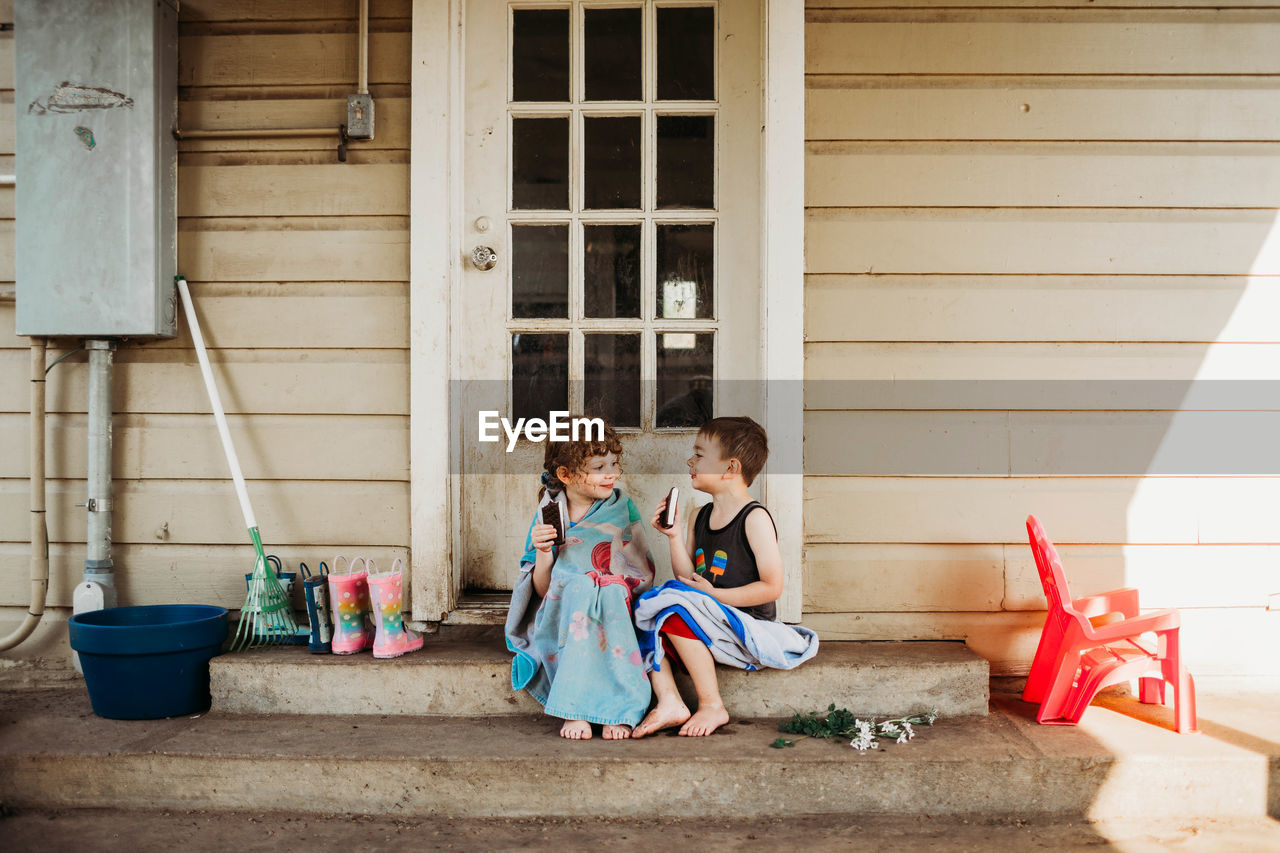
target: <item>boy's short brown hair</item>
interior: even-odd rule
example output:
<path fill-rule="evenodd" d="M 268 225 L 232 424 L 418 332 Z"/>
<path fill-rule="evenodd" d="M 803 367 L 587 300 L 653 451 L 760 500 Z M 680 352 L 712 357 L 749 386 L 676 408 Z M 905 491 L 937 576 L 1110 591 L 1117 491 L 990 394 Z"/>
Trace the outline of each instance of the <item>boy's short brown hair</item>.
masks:
<path fill-rule="evenodd" d="M 723 459 L 737 458 L 742 466 L 742 474 L 745 484 L 750 486 L 763 467 L 768 456 L 768 443 L 766 431 L 750 417 L 718 417 L 704 423 L 699 430 L 699 435 L 715 439 L 719 446 Z"/>

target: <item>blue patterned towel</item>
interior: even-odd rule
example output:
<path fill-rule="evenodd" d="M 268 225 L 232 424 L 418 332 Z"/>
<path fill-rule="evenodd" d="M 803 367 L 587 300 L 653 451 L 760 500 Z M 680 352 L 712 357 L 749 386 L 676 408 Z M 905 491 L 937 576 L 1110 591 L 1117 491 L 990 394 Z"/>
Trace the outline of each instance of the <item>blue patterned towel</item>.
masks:
<path fill-rule="evenodd" d="M 655 568 L 644 539 L 640 514 L 631 500 L 616 487 L 610 497 L 596 502 L 582 520 L 568 527 L 565 544 L 557 549 L 546 599 L 538 599 L 532 584 L 532 570 L 535 557 L 531 539 L 532 523 L 505 627 L 508 648 L 516 655 L 512 664 L 512 689 L 525 689 L 544 706 L 547 715 L 596 723 L 636 725 L 646 711 L 652 696 L 630 611 L 631 597 L 652 585 Z M 562 495 L 562 518 L 569 518 Z"/>
<path fill-rule="evenodd" d="M 663 622 L 672 615 L 679 615 L 693 632 L 706 644 L 717 662 L 745 670 L 755 670 L 762 668 L 791 669 L 812 658 L 817 653 L 819 642 L 816 632 L 802 626 L 758 619 L 680 581 L 673 579 L 641 596 L 635 611 L 636 624 L 641 633 L 641 648 L 648 668 L 661 670 L 663 647 L 656 636 Z"/>

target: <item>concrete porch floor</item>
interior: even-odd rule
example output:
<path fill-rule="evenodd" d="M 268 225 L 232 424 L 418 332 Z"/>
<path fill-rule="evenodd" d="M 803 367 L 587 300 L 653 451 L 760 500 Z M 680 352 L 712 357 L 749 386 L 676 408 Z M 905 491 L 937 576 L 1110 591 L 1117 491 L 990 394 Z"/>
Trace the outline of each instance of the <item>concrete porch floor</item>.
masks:
<path fill-rule="evenodd" d="M 0 693 L 0 802 L 16 810 L 94 808 L 178 813 L 283 811 L 294 818 L 354 814 L 378 820 L 678 820 L 710 815 L 725 821 L 765 821 L 823 814 L 833 820 L 906 818 L 1009 822 L 1143 819 L 1153 821 L 1219 820 L 1269 828 L 1266 818 L 1280 816 L 1280 693 L 1214 690 L 1205 684 L 1200 697 L 1201 735 L 1179 735 L 1171 730 L 1171 709 L 1142 705 L 1130 696 L 1106 696 L 1087 712 L 1079 728 L 1038 726 L 1031 707 L 1012 694 L 993 693 L 990 716 L 944 719 L 909 743 L 862 754 L 834 742 L 804 739 L 789 749 L 771 749 L 778 721 L 735 718 L 720 734 L 697 740 L 662 735 L 638 741 L 568 743 L 556 737 L 557 722 L 541 716 L 455 717 L 207 714 L 159 721 L 115 722 L 94 717 L 83 687 Z"/>

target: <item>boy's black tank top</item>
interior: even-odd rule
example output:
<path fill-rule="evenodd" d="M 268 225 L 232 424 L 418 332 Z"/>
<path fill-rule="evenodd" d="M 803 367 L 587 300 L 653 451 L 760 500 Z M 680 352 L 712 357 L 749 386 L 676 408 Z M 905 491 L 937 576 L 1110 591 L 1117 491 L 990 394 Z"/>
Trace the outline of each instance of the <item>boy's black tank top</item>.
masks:
<path fill-rule="evenodd" d="M 715 530 L 710 527 L 711 504 L 704 505 L 696 515 L 694 529 L 694 569 L 718 588 L 736 588 L 758 581 L 759 577 L 756 559 L 746 536 L 745 527 L 747 516 L 757 507 L 764 508 L 762 504 L 754 501 L 743 507 L 725 527 Z M 776 602 L 770 602 L 756 606 L 737 608 L 755 617 L 764 620 L 776 620 Z"/>

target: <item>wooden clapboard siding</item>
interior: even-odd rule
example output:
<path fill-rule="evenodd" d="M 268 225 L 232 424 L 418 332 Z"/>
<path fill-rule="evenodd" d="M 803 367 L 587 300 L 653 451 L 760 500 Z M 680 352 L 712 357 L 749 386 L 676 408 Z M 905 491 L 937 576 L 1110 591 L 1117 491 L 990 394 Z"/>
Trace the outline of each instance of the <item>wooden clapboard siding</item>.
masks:
<path fill-rule="evenodd" d="M 806 539 L 812 543 L 969 543 L 1020 542 L 1026 534 L 1023 524 L 1030 511 L 1042 518 L 1052 538 L 1063 543 L 1240 544 L 1280 541 L 1280 520 L 1268 511 L 1280 495 L 1280 481 L 1275 478 L 1179 477 L 807 477 L 805 487 Z"/>
<path fill-rule="evenodd" d="M 1194 379 L 1235 380 L 1270 380 L 1280 378 L 1280 353 L 1272 344 L 1236 343 L 1211 344 L 1126 342 L 1120 343 L 1054 341 L 988 342 L 839 342 L 810 343 L 806 345 L 806 397 L 814 406 L 829 407 L 824 396 L 842 390 L 837 380 L 1095 380 L 1190 381 Z M 1051 400 L 1053 386 L 1046 386 L 1045 395 Z"/>
<path fill-rule="evenodd" d="M 967 544 L 857 543 L 808 544 L 805 551 L 804 613 L 889 612 L 930 612 L 1043 610 L 1044 599 L 1032 556 L 1026 542 Z M 1258 607 L 1273 590 L 1280 546 L 1272 545 L 1064 545 L 1059 549 L 1065 564 L 1070 567 L 1071 592 L 1075 597 L 1103 592 L 1128 584 L 1140 588 L 1144 607 Z M 1204 583 L 1227 566 L 1233 570 L 1232 584 Z"/>
<path fill-rule="evenodd" d="M 1241 343 L 1280 342 L 1280 326 L 1272 320 L 1280 314 L 1280 277 L 1275 276 L 965 275 L 811 275 L 806 278 L 806 340 L 812 344 L 832 342 L 1024 342 L 1034 339 L 1081 342 L 1133 341 L 1142 342 Z"/>
<path fill-rule="evenodd" d="M 182 139 L 178 144 L 180 155 L 192 152 L 215 152 L 252 153 L 258 156 L 247 158 L 250 164 L 260 161 L 270 162 L 267 152 L 323 150 L 332 154 L 326 163 L 336 169 L 346 164 L 337 163 L 337 126 L 347 123 L 345 97 L 296 98 L 285 92 L 280 97 L 267 100 L 228 99 L 208 100 L 180 100 L 178 109 L 179 127 L 185 130 L 217 130 L 334 128 L 333 137 L 299 137 L 256 139 L 249 145 L 245 139 Z M 351 143 L 347 154 L 353 164 L 367 153 L 394 150 L 401 154 L 404 162 L 408 162 L 409 130 L 409 99 L 404 96 L 378 97 L 375 101 L 375 139 Z"/>
<path fill-rule="evenodd" d="M 178 214 L 184 217 L 221 217 L 288 216 L 303 208 L 311 216 L 402 216 L 408 205 L 408 164 L 359 165 L 349 164 L 340 169 L 318 165 L 284 166 L 190 166 L 183 170 L 184 181 L 179 185 Z"/>
<path fill-rule="evenodd" d="M 198 305 L 209 349 L 341 349 L 402 350 L 407 339 L 408 318 L 405 308 L 409 294 L 406 281 L 373 282 L 240 282 L 194 281 L 189 286 Z M 0 349 L 27 347 L 27 339 L 14 334 L 13 303 L 0 302 Z M 189 329 L 181 323 L 177 338 L 147 344 L 148 349 L 192 349 Z"/>
<path fill-rule="evenodd" d="M 352 93 L 357 75 L 358 44 L 352 33 L 212 34 L 206 32 L 198 36 L 179 36 L 180 60 L 178 82 L 183 87 L 272 86 L 349 86 Z M 407 84 L 410 34 L 406 32 L 370 32 L 368 77 L 370 84 Z"/>
<path fill-rule="evenodd" d="M 407 540 L 408 487 L 401 482 L 298 481 L 257 481 L 247 486 L 264 539 L 274 544 L 307 547 L 319 542 L 343 543 L 360 548 L 402 547 Z M 148 481 L 117 481 L 114 486 L 113 537 L 122 544 L 154 543 L 161 532 L 169 542 L 193 545 L 229 545 L 249 542 L 231 483 L 182 480 L 152 480 Z M 51 480 L 48 489 L 49 536 L 52 542 L 73 543 L 84 540 L 84 513 L 74 505 L 84 501 L 85 486 L 82 480 Z M 27 481 L 4 480 L 0 482 L 0 542 L 22 543 L 29 534 Z"/>
<path fill-rule="evenodd" d="M 350 142 L 347 163 L 337 161 L 337 137 L 186 139 L 179 141 L 179 270 L 189 278 L 264 540 L 289 563 L 318 561 L 355 548 L 388 569 L 394 557 L 409 558 L 408 264 L 409 0 L 372 0 L 369 80 L 376 105 L 376 139 Z M 114 383 L 115 556 L 122 602 L 141 604 L 194 600 L 234 607 L 242 601 L 247 539 L 185 325 L 175 340 L 120 347 Z M 181 4 L 179 125 L 184 131 L 337 127 L 346 121 L 345 97 L 356 85 L 356 5 L 336 0 L 196 1 Z M 68 606 L 83 558 L 86 441 L 86 367 L 81 353 L 52 370 L 48 383 L 49 522 L 52 541 L 50 606 Z M 0 588 L 0 607 L 25 607 L 29 358 L 26 339 L 15 335 L 13 302 L 0 300 Z M 13 169 L 12 34 L 0 34 L 0 173 Z M 0 281 L 13 279 L 13 193 L 0 187 Z M 49 360 L 70 350 L 71 341 L 54 341 Z M 0 18 L 11 20 L 10 4 L 0 3 Z"/>
<path fill-rule="evenodd" d="M 117 569 L 117 589 L 121 600 L 137 605 L 168 604 L 183 599 L 235 609 L 245 600 L 243 577 L 235 570 L 242 566 L 245 573 L 252 569 L 253 553 L 251 544 L 194 545 L 166 542 L 161 535 L 152 536 L 150 544 L 122 544 L 112 550 Z M 343 554 L 349 558 L 363 554 L 373 555 L 379 569 L 390 569 L 396 558 L 408 561 L 408 548 L 380 546 L 375 549 L 362 549 L 350 542 L 337 543 L 317 541 L 298 546 L 269 541 L 264 544 L 268 552 L 277 556 L 293 570 L 301 560 L 315 573 L 323 560 L 331 567 L 335 554 Z M 74 587 L 83 579 L 83 544 L 53 544 L 50 549 L 49 607 L 71 607 Z M 0 577 L 24 579 L 29 573 L 29 552 L 25 545 L 0 544 Z M 0 586 L 0 614 L 5 607 L 27 608 L 29 585 L 11 582 Z"/>
<path fill-rule="evenodd" d="M 809 207 L 1124 207 L 1129 208 L 1242 207 L 1273 208 L 1280 197 L 1280 170 L 1269 168 L 1276 149 L 1267 144 L 1179 143 L 1162 147 L 1160 156 L 1152 157 L 1149 144 L 1079 142 L 987 143 L 887 142 L 879 143 L 809 143 L 805 198 Z M 953 180 L 958 171 L 966 176 L 964 181 Z"/>
<path fill-rule="evenodd" d="M 1266 46 L 1280 36 L 1280 10 L 1267 3 L 992 2 L 808 0 L 806 34 L 806 175 L 805 620 L 833 639 L 964 639 L 992 660 L 994 672 L 1026 671 L 1044 605 L 1022 522 L 1034 511 L 1060 546 L 1078 594 L 1137 584 L 1147 605 L 1198 609 L 1189 631 L 1206 645 L 1209 671 L 1278 671 L 1255 655 L 1243 669 L 1203 633 L 1243 612 L 1254 643 L 1270 630 L 1259 616 L 1273 588 L 1280 528 L 1265 510 L 1280 497 L 1280 469 L 1267 446 L 1278 407 L 1266 384 L 1280 378 L 1280 343 L 1273 321 L 1280 297 L 1280 55 Z M 1227 411 L 1215 411 L 1208 380 L 1250 380 Z"/>
<path fill-rule="evenodd" d="M 809 208 L 806 217 L 806 261 L 809 274 L 885 273 L 890 274 L 970 274 L 1271 275 L 1280 274 L 1280 240 L 1273 237 L 1276 209 L 990 208 Z"/>
<path fill-rule="evenodd" d="M 806 73 L 829 75 L 855 74 L 1088 75 L 1229 75 L 1280 74 L 1280 55 L 1272 48 L 1280 39 L 1280 24 L 1272 9 L 1245 15 L 1223 16 L 1211 10 L 1001 10 L 971 9 L 948 14 L 929 11 L 889 10 L 863 13 L 853 10 L 810 11 L 806 31 Z"/>
<path fill-rule="evenodd" d="M 313 0 L 303 3 L 292 0 L 184 0 L 182 5 L 183 19 L 190 28 L 200 22 L 242 23 L 247 22 L 267 22 L 287 24 L 318 21 L 355 21 L 358 7 L 347 0 Z M 411 14 L 411 0 L 372 0 L 369 4 L 369 17 L 371 25 L 381 19 L 406 20 Z"/>
<path fill-rule="evenodd" d="M 394 414 L 407 416 L 408 358 L 403 350 L 224 350 L 211 356 L 225 410 L 230 414 L 262 413 L 304 415 L 323 413 L 342 415 Z M 135 349 L 119 351 L 113 387 L 118 413 L 208 413 L 209 402 L 192 353 L 174 349 Z M 87 379 L 82 362 L 56 367 L 47 384 L 51 411 L 82 412 L 86 410 Z M 26 411 L 29 359 L 25 350 L 0 351 L 0 396 L 5 411 Z"/>
<path fill-rule="evenodd" d="M 229 429 L 235 443 L 246 478 L 276 480 L 368 480 L 403 481 L 407 476 L 408 423 L 404 417 L 368 415 L 254 415 L 228 416 Z M 230 475 L 207 414 L 129 414 L 113 418 L 113 474 L 123 479 L 142 480 L 159 479 L 224 480 Z M 87 416 L 82 414 L 53 415 L 49 421 L 47 476 L 62 479 L 84 476 L 87 453 Z M 25 414 L 0 414 L 0 445 L 14 451 L 0 456 L 0 478 L 22 478 L 28 474 L 29 423 Z"/>

